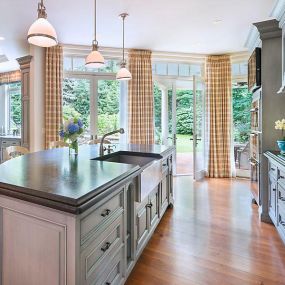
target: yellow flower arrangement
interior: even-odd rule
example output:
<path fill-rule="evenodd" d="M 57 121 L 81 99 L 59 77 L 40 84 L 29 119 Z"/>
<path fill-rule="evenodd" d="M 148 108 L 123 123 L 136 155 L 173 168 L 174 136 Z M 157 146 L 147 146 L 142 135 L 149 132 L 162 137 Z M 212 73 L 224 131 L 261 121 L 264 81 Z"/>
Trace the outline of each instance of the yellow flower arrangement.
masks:
<path fill-rule="evenodd" d="M 283 134 L 285 129 L 285 119 L 282 119 L 275 122 L 275 129 L 277 130 L 281 130 L 282 132 L 283 141 L 285 141 L 285 138 Z"/>

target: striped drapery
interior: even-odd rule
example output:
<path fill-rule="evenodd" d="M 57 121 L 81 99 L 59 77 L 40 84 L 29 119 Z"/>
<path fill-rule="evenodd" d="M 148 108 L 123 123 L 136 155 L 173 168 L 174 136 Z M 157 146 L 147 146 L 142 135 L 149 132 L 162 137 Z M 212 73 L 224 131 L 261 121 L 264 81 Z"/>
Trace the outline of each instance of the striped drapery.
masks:
<path fill-rule="evenodd" d="M 129 81 L 128 89 L 129 94 L 128 99 L 129 128 L 129 142 L 136 144 L 154 144 L 154 115 L 153 92 L 151 51 L 143 50 L 131 50 L 129 54 L 129 70 L 132 75 L 132 80 Z"/>
<path fill-rule="evenodd" d="M 62 123 L 62 91 L 63 69 L 63 51 L 61 46 L 54 46 L 56 47 L 46 48 L 46 57 L 45 90 L 45 147 L 48 148 L 51 141 L 59 141 L 59 130 Z"/>
<path fill-rule="evenodd" d="M 20 70 L 16 70 L 16 71 L 7 72 L 3 73 L 0 73 L 0 85 L 2 84 L 6 84 L 10 83 L 17 82 L 21 81 L 21 72 Z"/>
<path fill-rule="evenodd" d="M 208 145 L 207 157 L 208 161 L 207 166 L 207 176 L 215 178 L 232 177 L 233 172 L 232 163 L 232 89 L 231 66 L 230 56 L 226 55 L 220 56 L 209 56 L 206 61 L 206 110 L 207 124 L 206 129 L 208 133 L 207 136 L 207 147 Z"/>

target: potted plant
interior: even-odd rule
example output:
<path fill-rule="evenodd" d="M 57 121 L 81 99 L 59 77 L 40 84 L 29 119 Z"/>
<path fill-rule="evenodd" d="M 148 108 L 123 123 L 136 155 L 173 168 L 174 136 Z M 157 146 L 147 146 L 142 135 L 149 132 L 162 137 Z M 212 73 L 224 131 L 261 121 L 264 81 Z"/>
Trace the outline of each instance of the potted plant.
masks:
<path fill-rule="evenodd" d="M 282 134 L 282 140 L 278 140 L 277 143 L 281 153 L 283 156 L 285 153 L 285 139 L 284 135 L 285 125 L 285 119 L 281 119 L 283 120 L 279 120 L 275 122 L 275 129 L 277 130 L 281 130 Z"/>
<path fill-rule="evenodd" d="M 83 124 L 81 120 L 77 118 L 71 118 L 63 122 L 63 124 L 59 132 L 60 137 L 67 143 L 69 144 L 69 155 L 73 154 L 77 155 L 78 153 L 78 139 L 82 134 L 84 131 Z"/>

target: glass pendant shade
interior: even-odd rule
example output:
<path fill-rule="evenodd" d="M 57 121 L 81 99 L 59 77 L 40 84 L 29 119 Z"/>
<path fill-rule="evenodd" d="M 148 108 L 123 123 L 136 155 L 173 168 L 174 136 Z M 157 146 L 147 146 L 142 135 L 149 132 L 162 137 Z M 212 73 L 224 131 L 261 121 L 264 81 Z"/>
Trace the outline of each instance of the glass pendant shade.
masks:
<path fill-rule="evenodd" d="M 38 18 L 31 26 L 28 32 L 28 34 L 27 38 L 29 43 L 37 46 L 44 47 L 50 47 L 54 46 L 58 44 L 57 39 L 57 35 L 55 30 L 53 27 L 46 18 Z"/>
<path fill-rule="evenodd" d="M 100 68 L 104 67 L 105 63 L 104 57 L 101 54 L 98 50 L 98 46 L 93 44 L 93 48 L 91 53 L 86 57 L 85 63 L 86 67 L 91 68 Z"/>
<path fill-rule="evenodd" d="M 132 76 L 128 69 L 125 67 L 121 67 L 121 68 L 118 72 L 116 76 L 116 79 L 119 80 L 131 80 L 132 78 Z"/>

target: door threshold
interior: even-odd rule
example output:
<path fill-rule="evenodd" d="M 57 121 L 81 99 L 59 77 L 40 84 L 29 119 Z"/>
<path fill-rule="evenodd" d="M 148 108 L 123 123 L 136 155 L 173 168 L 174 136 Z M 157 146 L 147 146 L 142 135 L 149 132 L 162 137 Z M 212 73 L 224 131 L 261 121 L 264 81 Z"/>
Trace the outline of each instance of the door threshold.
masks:
<path fill-rule="evenodd" d="M 193 174 L 189 173 L 191 174 L 176 174 L 172 175 L 175 177 L 186 176 L 193 176 Z"/>

